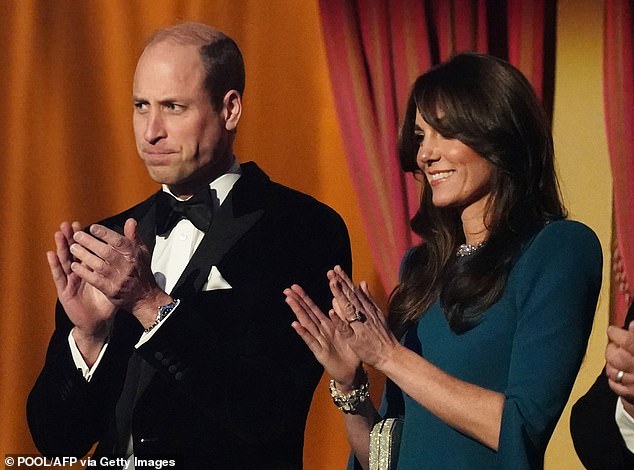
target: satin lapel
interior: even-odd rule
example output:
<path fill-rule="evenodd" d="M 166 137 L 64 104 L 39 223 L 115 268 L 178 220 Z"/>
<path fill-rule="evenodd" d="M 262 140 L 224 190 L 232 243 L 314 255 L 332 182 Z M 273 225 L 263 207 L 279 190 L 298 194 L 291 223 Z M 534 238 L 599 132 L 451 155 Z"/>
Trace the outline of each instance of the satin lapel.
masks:
<path fill-rule="evenodd" d="M 180 277 L 172 292 L 175 297 L 186 297 L 201 291 L 203 286 L 209 275 L 212 266 L 219 264 L 223 257 L 229 250 L 257 221 L 264 214 L 262 209 L 235 217 L 233 211 L 232 198 L 228 197 L 219 210 L 215 213 L 210 230 L 206 233 L 196 251 Z"/>
<path fill-rule="evenodd" d="M 119 233 L 123 234 L 125 221 L 129 218 L 134 218 L 137 222 L 137 230 L 140 238 L 144 242 L 151 254 L 155 245 L 156 231 L 155 225 L 156 211 L 156 193 L 143 202 L 123 213 L 105 220 L 101 222 Z"/>
<path fill-rule="evenodd" d="M 152 253 L 156 242 L 156 197 L 152 197 L 152 203 L 146 213 L 141 214 L 137 220 L 138 223 L 137 228 L 139 236 L 146 245 L 150 253 Z"/>
<path fill-rule="evenodd" d="M 243 174 L 229 194 L 227 198 L 214 216 L 210 230 L 206 233 L 196 251 L 177 282 L 171 293 L 176 297 L 185 297 L 200 292 L 209 275 L 212 266 L 218 265 L 224 256 L 253 226 L 264 214 L 263 203 L 266 198 L 265 189 L 268 178 L 255 164 L 243 165 Z"/>

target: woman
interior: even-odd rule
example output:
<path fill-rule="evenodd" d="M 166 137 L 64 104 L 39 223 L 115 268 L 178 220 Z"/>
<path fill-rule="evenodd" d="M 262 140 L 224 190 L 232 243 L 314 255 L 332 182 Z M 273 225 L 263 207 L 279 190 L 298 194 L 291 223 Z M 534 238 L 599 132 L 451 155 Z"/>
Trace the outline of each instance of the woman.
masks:
<path fill-rule="evenodd" d="M 297 319 L 293 326 L 334 380 L 330 387 L 335 403 L 343 409 L 350 444 L 358 465 L 368 467 L 369 431 L 381 416 L 404 416 L 398 469 L 542 469 L 545 448 L 567 400 L 586 348 L 601 283 L 602 254 L 596 235 L 583 224 L 566 220 L 555 173 L 552 137 L 547 120 L 528 81 L 510 64 L 486 55 L 463 53 L 420 76 L 414 84 L 401 130 L 399 149 L 402 169 L 420 176 L 423 188 L 420 207 L 411 225 L 425 242 L 409 251 L 402 262 L 400 282 L 390 297 L 388 321 L 372 299 L 364 282 L 357 288 L 339 267 L 328 273 L 335 302 L 329 316 L 323 316 L 303 290 L 296 285 L 284 291 Z M 388 376 L 380 415 L 368 397 L 364 363 Z"/>

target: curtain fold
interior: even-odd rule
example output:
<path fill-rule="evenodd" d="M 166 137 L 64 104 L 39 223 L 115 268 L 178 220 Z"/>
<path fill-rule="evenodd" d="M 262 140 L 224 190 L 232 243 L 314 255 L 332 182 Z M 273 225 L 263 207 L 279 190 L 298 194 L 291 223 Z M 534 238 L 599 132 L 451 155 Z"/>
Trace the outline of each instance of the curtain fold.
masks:
<path fill-rule="evenodd" d="M 634 215 L 632 211 L 634 204 L 634 120 L 634 21 L 632 0 L 605 0 L 604 55 L 604 103 L 609 156 L 612 170 L 614 223 L 613 270 L 614 282 L 612 310 L 615 324 L 622 324 L 632 296 L 631 277 L 634 272 Z"/>
<path fill-rule="evenodd" d="M 417 241 L 409 226 L 409 220 L 418 207 L 419 188 L 412 178 L 406 178 L 400 170 L 397 153 L 398 128 L 410 87 L 416 77 L 433 65 L 445 60 L 456 52 L 469 50 L 490 53 L 511 61 L 531 80 L 539 96 L 544 96 L 546 110 L 551 111 L 554 70 L 555 23 L 556 3 L 543 1 L 439 0 L 320 0 L 319 4 L 333 91 L 347 160 L 377 271 L 387 293 L 396 285 L 399 262 L 405 251 Z"/>
<path fill-rule="evenodd" d="M 333 207 L 347 223 L 356 256 L 354 271 L 369 281 L 372 290 L 381 291 L 356 209 L 348 203 L 355 197 L 342 157 L 344 152 L 336 121 L 317 3 L 309 1 L 213 0 L 0 0 L 0 86 L 7 100 L 0 116 L 3 174 L 0 186 L 0 242 L 0 279 L 4 314 L 0 316 L 2 343 L 0 355 L 0 391 L 3 407 L 0 417 L 0 454 L 36 454 L 26 422 L 25 400 L 42 366 L 54 322 L 55 291 L 44 253 L 54 247 L 53 234 L 62 220 L 78 220 L 84 225 L 125 209 L 159 189 L 148 175 L 135 149 L 132 128 L 132 76 L 146 37 L 156 28 L 181 21 L 200 21 L 222 29 L 235 39 L 244 53 L 247 71 L 246 95 L 235 150 L 240 161 L 256 160 L 273 179 L 311 195 Z M 324 382 L 315 393 L 305 437 L 305 470 L 339 468 L 348 450 L 338 411 L 333 405 Z"/>

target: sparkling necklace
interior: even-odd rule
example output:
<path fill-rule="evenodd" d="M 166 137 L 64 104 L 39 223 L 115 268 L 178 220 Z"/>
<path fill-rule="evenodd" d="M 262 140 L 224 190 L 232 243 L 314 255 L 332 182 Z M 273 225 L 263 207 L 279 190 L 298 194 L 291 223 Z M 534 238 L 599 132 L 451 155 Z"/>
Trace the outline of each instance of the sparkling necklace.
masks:
<path fill-rule="evenodd" d="M 456 253 L 456 256 L 461 257 L 470 256 L 472 255 L 483 246 L 484 246 L 485 242 L 483 241 L 473 245 L 471 244 L 461 244 L 458 249 Z"/>

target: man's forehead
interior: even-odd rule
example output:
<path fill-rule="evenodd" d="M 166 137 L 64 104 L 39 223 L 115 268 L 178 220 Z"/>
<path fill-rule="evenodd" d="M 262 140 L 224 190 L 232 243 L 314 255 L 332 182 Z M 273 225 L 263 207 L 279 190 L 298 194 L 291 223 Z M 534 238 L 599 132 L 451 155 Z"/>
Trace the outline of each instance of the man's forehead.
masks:
<path fill-rule="evenodd" d="M 193 44 L 185 44 L 177 42 L 168 38 L 167 39 L 149 44 L 145 47 L 139 59 L 139 61 L 150 58 L 155 59 L 163 57 L 168 57 L 177 56 L 186 58 L 190 61 L 195 59 L 199 62 L 202 63 L 200 55 L 200 46 Z"/>
<path fill-rule="evenodd" d="M 173 95 L 189 91 L 193 91 L 203 86 L 205 72 L 197 46 L 163 42 L 149 46 L 145 49 L 140 58 L 134 76 L 133 90 L 134 94 L 159 91 Z"/>

